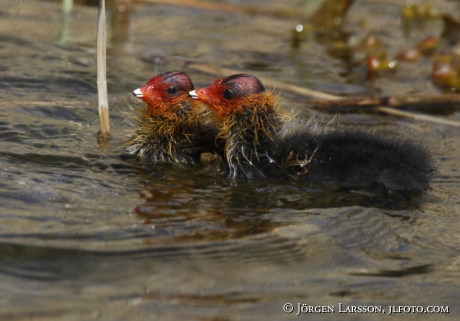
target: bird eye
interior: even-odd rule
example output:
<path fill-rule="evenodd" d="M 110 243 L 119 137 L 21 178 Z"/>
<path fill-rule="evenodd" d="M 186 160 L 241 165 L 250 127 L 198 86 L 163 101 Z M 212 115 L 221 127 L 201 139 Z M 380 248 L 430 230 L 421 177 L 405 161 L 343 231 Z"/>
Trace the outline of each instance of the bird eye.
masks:
<path fill-rule="evenodd" d="M 172 86 L 167 89 L 167 93 L 170 95 L 173 95 L 177 93 L 177 89 L 174 87 Z"/>
<path fill-rule="evenodd" d="M 234 93 L 231 90 L 227 89 L 223 92 L 223 97 L 228 100 L 232 99 L 234 97 Z"/>

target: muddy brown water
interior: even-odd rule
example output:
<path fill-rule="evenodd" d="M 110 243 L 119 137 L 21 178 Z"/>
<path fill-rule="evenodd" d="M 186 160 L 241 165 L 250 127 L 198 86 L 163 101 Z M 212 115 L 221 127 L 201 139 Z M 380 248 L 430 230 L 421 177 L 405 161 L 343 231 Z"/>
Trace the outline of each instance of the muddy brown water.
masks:
<path fill-rule="evenodd" d="M 108 79 L 113 139 L 107 146 L 99 146 L 95 64 L 95 32 L 97 7 L 74 6 L 67 42 L 59 44 L 60 8 L 56 2 L 0 0 L 0 320 L 286 320 L 291 319 L 326 320 L 457 320 L 460 310 L 460 151 L 459 128 L 380 115 L 348 113 L 338 115 L 320 114 L 302 107 L 303 97 L 281 92 L 284 106 L 295 109 L 301 118 L 316 116 L 327 121 L 333 118 L 376 126 L 396 126 L 423 139 L 433 152 L 438 165 L 431 191 L 403 205 L 390 203 L 369 191 L 323 189 L 296 182 L 263 181 L 233 182 L 199 169 L 168 166 L 143 167 L 125 155 L 122 146 L 131 127 L 128 115 L 140 105 L 130 93 L 160 71 L 182 70 L 188 73 L 198 87 L 208 84 L 216 77 L 183 66 L 185 60 L 221 66 L 339 95 L 438 93 L 422 70 L 429 70 L 429 62 L 421 62 L 418 74 L 391 73 L 373 83 L 365 82 L 365 72 L 327 54 L 327 49 L 312 38 L 297 49 L 290 48 L 290 31 L 297 22 L 266 17 L 242 15 L 160 5 L 133 4 L 128 41 L 108 48 Z M 385 40 L 398 42 L 400 48 L 417 37 L 416 33 L 406 36 L 400 31 L 397 7 L 359 1 L 350 13 L 350 28 L 358 38 L 365 34 L 357 26 L 369 17 L 367 28 L 376 28 Z M 377 313 L 338 313 L 353 305 L 379 307 L 387 314 L 391 306 L 448 307 L 449 313 L 399 313 L 392 315 Z M 334 314 L 298 313 L 298 304 L 334 307 Z M 291 315 L 282 311 L 286 302 L 294 305 Z M 440 117 L 459 120 L 457 111 Z M 264 1 L 264 5 L 276 7 L 280 2 Z"/>

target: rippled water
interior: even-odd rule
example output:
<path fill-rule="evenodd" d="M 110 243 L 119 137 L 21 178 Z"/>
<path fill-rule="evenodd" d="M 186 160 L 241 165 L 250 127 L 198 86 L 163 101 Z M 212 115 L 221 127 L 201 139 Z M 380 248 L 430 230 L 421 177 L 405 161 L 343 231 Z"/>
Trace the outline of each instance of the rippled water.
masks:
<path fill-rule="evenodd" d="M 341 121 L 367 123 L 374 126 L 393 124 L 412 131 L 426 141 L 433 151 L 439 167 L 430 192 L 405 204 L 393 203 L 369 192 L 319 189 L 296 182 L 259 181 L 234 183 L 200 169 L 163 166 L 144 168 L 123 153 L 122 145 L 131 126 L 127 116 L 140 105 L 130 93 L 160 71 L 185 70 L 199 87 L 217 78 L 183 66 L 185 61 L 204 62 L 337 94 L 357 94 L 392 91 L 387 77 L 373 85 L 364 82 L 358 69 L 355 80 L 343 76 L 342 62 L 325 55 L 325 49 L 313 40 L 295 51 L 288 44 L 292 21 L 158 5 L 135 4 L 131 13 L 129 41 L 109 48 L 108 77 L 113 139 L 108 145 L 99 145 L 94 46 L 97 7 L 75 6 L 67 44 L 58 44 L 60 25 L 59 5 L 55 2 L 0 0 L 0 320 L 280 320 L 297 318 L 282 311 L 283 303 L 335 306 L 336 313 L 327 315 L 313 314 L 298 316 L 310 320 L 457 319 L 460 312 L 460 177 L 459 173 L 460 147 L 458 128 L 399 119 L 384 115 L 340 114 Z M 346 305 L 376 305 L 388 309 L 389 305 L 450 306 L 450 314 L 338 314 L 338 303 Z M 362 14 L 373 14 L 381 25 L 395 23 L 397 9 L 367 4 L 350 15 L 356 22 Z M 302 108 L 303 98 L 283 92 L 283 104 L 295 107 L 300 116 L 309 117 L 313 112 Z M 402 93 L 437 90 L 421 76 L 401 89 Z M 456 112 L 444 118 L 459 119 Z M 336 115 L 320 115 L 326 120 Z"/>

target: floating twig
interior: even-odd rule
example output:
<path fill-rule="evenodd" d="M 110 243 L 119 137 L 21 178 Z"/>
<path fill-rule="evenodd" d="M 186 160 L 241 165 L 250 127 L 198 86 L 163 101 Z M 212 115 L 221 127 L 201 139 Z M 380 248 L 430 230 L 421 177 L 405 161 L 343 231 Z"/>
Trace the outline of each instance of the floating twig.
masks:
<path fill-rule="evenodd" d="M 460 109 L 460 95 L 452 94 L 447 94 L 445 95 L 431 95 L 409 96 L 394 96 L 372 97 L 361 97 L 343 98 L 339 100 L 320 100 L 316 99 L 307 101 L 306 105 L 322 110 L 351 110 L 375 108 L 381 106 L 385 107 L 402 108 L 411 107 L 409 108 L 419 109 L 436 108 L 442 106 L 456 106 Z"/>
<path fill-rule="evenodd" d="M 423 121 L 440 124 L 453 126 L 460 127 L 460 122 L 455 120 L 446 119 L 438 117 L 436 117 L 424 114 L 408 112 L 389 107 L 375 107 L 375 110 L 379 111 L 384 113 L 402 117 L 410 118 Z"/>

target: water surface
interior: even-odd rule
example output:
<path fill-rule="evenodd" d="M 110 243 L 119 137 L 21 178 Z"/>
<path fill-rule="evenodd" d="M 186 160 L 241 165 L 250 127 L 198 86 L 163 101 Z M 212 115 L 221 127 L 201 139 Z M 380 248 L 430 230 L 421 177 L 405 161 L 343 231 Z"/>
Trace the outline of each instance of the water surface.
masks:
<path fill-rule="evenodd" d="M 458 128 L 374 114 L 319 114 L 302 106 L 305 98 L 282 92 L 283 104 L 305 118 L 315 115 L 324 121 L 339 117 L 341 122 L 358 122 L 372 126 L 395 126 L 422 138 L 433 152 L 438 168 L 430 191 L 403 204 L 392 202 L 370 191 L 323 189 L 298 182 L 261 181 L 233 182 L 204 171 L 199 167 L 181 168 L 170 166 L 144 167 L 125 155 L 122 145 L 132 126 L 128 116 L 140 105 L 130 93 L 160 71 L 179 70 L 187 72 L 199 88 L 217 77 L 184 66 L 189 61 L 221 66 L 339 95 L 392 94 L 439 93 L 426 77 L 415 74 L 410 82 L 399 74 L 390 74 L 373 83 L 365 82 L 365 72 L 327 54 L 326 47 L 312 39 L 297 49 L 291 48 L 289 35 L 297 21 L 159 5 L 134 4 L 130 15 L 129 40 L 120 44 L 109 44 L 108 79 L 113 139 L 108 145 L 99 145 L 94 45 L 97 7 L 74 6 L 67 43 L 58 43 L 60 27 L 60 8 L 57 2 L 0 0 L 0 285 L 0 319 L 17 320 L 280 320 L 297 318 L 282 311 L 283 303 L 334 306 L 337 312 L 338 304 L 382 306 L 386 310 L 390 305 L 449 306 L 450 314 L 402 314 L 395 316 L 376 314 L 302 314 L 299 318 L 313 320 L 415 320 L 456 320 L 459 314 L 460 252 L 460 145 Z M 385 39 L 410 42 L 415 34 L 403 39 L 400 28 L 383 28 L 398 22 L 398 8 L 361 2 L 350 11 L 351 24 L 371 14 Z M 459 120 L 457 112 L 440 117 Z M 279 6 L 275 1 L 262 2 L 268 6 Z M 364 36 L 355 29 L 356 37 Z"/>

